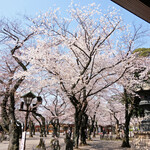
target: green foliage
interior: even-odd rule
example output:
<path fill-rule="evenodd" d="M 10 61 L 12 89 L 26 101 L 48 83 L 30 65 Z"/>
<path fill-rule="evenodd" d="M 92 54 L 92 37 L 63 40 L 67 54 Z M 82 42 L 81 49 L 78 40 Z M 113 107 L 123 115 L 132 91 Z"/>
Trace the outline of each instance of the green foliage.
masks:
<path fill-rule="evenodd" d="M 139 57 L 149 57 L 150 55 L 150 48 L 139 48 L 137 49 L 136 49 L 132 52 L 134 53 L 132 54 L 137 53 Z M 147 68 L 143 68 L 139 70 L 136 70 L 136 72 L 134 72 L 134 77 L 138 79 L 139 79 L 140 73 L 146 69 Z"/>
<path fill-rule="evenodd" d="M 146 57 L 150 56 L 150 48 L 138 48 L 137 50 L 136 48 L 133 52 L 133 55 L 135 53 L 139 53 L 139 56 Z"/>

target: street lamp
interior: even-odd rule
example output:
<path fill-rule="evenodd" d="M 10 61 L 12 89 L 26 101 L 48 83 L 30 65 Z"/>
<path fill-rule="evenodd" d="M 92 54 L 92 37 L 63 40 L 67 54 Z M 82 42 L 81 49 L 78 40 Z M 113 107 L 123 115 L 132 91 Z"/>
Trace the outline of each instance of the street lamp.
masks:
<path fill-rule="evenodd" d="M 30 105 L 32 101 L 36 96 L 30 91 L 30 92 L 20 97 L 24 99 L 23 100 L 25 101 L 21 102 L 21 106 L 19 110 L 20 111 L 25 111 L 26 112 L 25 123 L 24 128 L 24 132 L 22 134 L 21 149 L 21 150 L 25 150 L 26 137 L 27 125 L 29 113 L 33 110 L 30 109 Z M 25 102 L 26 108 L 25 110 L 23 109 L 24 105 Z"/>

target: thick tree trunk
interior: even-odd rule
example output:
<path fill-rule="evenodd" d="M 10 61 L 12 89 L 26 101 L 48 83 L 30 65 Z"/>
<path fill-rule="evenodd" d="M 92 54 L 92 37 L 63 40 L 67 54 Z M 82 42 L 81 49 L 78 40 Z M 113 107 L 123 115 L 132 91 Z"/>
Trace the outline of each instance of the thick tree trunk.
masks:
<path fill-rule="evenodd" d="M 82 121 L 82 117 L 86 110 L 88 102 L 87 104 L 86 90 L 86 86 L 85 88 L 84 86 L 83 91 L 80 92 L 83 94 L 82 104 L 80 100 L 76 99 L 77 98 L 73 95 L 70 97 L 69 95 L 70 100 L 73 105 L 75 109 L 75 113 L 74 115 L 75 119 L 74 117 L 75 123 L 74 138 L 74 142 L 75 148 L 78 148 L 79 142 L 80 130 Z"/>
<path fill-rule="evenodd" d="M 75 127 L 74 140 L 75 148 L 78 148 L 79 142 L 79 134 L 80 126 L 79 128 L 78 124 L 75 123 Z"/>
<path fill-rule="evenodd" d="M 19 150 L 19 130 L 16 124 L 15 123 L 11 123 L 9 126 L 9 131 L 10 129 L 9 136 L 9 143 L 8 150 Z"/>
<path fill-rule="evenodd" d="M 122 146 L 120 147 L 129 147 L 130 148 L 131 147 L 129 143 L 129 127 L 130 121 L 133 111 L 133 110 L 132 108 L 129 113 L 129 109 L 129 101 L 126 89 L 124 89 L 125 104 L 125 127 L 124 131 L 125 137 L 123 139 Z"/>
<path fill-rule="evenodd" d="M 81 128 L 81 143 L 79 144 L 84 145 L 88 144 L 86 142 L 86 130 L 85 132 L 86 128 L 82 127 Z"/>
<path fill-rule="evenodd" d="M 19 126 L 18 128 L 15 116 L 15 104 L 14 93 L 13 91 L 10 95 L 10 102 L 9 115 L 10 113 L 9 117 L 11 121 L 11 123 L 9 125 L 9 143 L 8 150 L 19 150 Z"/>
<path fill-rule="evenodd" d="M 9 95 L 6 91 L 6 93 L 1 105 L 1 111 L 2 123 L 1 124 L 3 129 L 7 134 L 9 131 L 9 123 L 10 123 L 7 111 L 7 104 L 9 96 Z"/>
<path fill-rule="evenodd" d="M 75 114 L 75 125 L 74 136 L 74 140 L 75 148 L 78 148 L 79 142 L 80 126 L 81 124 L 81 111 L 80 113 L 76 111 Z"/>
<path fill-rule="evenodd" d="M 123 138 L 122 147 L 129 147 L 130 148 L 131 147 L 129 143 L 129 120 L 131 119 L 127 118 L 126 117 L 125 127 L 124 134 L 125 132 L 125 137 Z"/>
<path fill-rule="evenodd" d="M 86 144 L 87 132 L 87 128 L 88 118 L 87 114 L 84 113 L 82 116 L 82 120 L 81 129 L 81 145 L 86 145 L 87 143 Z"/>

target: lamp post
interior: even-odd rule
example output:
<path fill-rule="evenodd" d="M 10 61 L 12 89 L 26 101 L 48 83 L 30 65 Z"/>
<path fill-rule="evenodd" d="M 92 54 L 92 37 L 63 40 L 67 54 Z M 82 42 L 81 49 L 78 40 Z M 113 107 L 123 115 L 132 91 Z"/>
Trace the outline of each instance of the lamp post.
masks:
<path fill-rule="evenodd" d="M 19 111 L 24 111 L 26 112 L 25 121 L 24 130 L 22 134 L 21 149 L 19 150 L 25 150 L 26 136 L 27 126 L 28 122 L 28 118 L 30 111 L 31 113 L 30 105 L 32 101 L 32 98 L 33 100 L 36 96 L 31 92 L 30 92 L 26 94 L 21 97 L 21 99 L 22 97 L 24 101 L 22 102 L 21 103 L 21 107 Z M 23 108 L 25 102 L 26 108 L 25 110 Z"/>

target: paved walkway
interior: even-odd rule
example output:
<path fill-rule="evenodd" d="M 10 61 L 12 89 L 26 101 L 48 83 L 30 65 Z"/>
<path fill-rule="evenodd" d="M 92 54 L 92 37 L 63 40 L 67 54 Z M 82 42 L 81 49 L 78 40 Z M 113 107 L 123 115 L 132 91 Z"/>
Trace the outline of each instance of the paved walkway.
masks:
<path fill-rule="evenodd" d="M 132 148 L 121 148 L 121 145 L 122 141 L 108 140 L 100 140 L 98 135 L 95 139 L 94 137 L 92 141 L 87 141 L 88 145 L 80 147 L 79 145 L 79 149 L 82 150 L 136 150 Z M 27 150 L 33 150 L 33 148 L 34 148 L 38 145 L 40 137 L 36 135 L 36 136 L 33 137 L 35 138 L 29 138 L 27 134 L 26 149 Z M 50 147 L 50 140 L 52 139 L 51 135 L 49 135 L 45 138 L 44 136 L 45 145 L 46 143 L 47 150 L 51 150 Z M 8 141 L 2 141 L 4 142 L 0 143 L 0 150 L 7 150 L 8 145 Z M 65 150 L 64 136 L 62 134 L 59 139 L 59 141 L 61 145 L 61 150 Z"/>

